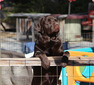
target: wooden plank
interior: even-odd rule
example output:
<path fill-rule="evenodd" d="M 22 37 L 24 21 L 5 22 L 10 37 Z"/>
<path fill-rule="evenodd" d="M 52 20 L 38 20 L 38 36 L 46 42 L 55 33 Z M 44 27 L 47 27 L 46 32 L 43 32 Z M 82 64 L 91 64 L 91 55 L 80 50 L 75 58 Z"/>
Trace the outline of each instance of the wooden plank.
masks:
<path fill-rule="evenodd" d="M 41 62 L 39 58 L 0 58 L 0 66 L 41 66 Z M 69 59 L 68 67 L 69 66 L 76 66 L 89 65 L 94 65 L 94 57 L 90 57 L 76 56 L 75 58 L 71 56 Z M 57 56 L 55 57 L 48 57 L 49 61 L 50 59 L 50 63 L 51 65 L 49 66 L 60 66 L 61 56 Z"/>

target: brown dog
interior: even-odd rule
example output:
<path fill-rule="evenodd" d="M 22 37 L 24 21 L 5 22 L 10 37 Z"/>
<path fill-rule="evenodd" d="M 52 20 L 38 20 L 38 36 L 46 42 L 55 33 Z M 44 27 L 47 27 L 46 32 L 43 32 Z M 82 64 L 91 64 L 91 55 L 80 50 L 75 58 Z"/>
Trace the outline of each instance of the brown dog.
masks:
<path fill-rule="evenodd" d="M 42 67 L 36 67 L 32 68 L 34 69 L 34 76 L 33 80 L 32 85 L 57 85 L 58 80 L 61 70 L 62 66 L 64 67 L 68 64 L 68 60 L 69 54 L 68 52 L 64 53 L 64 50 L 63 50 L 61 41 L 58 36 L 59 30 L 60 30 L 59 25 L 59 24 L 56 18 L 52 16 L 46 16 L 42 18 L 41 18 L 36 26 L 36 30 L 38 31 L 38 34 L 39 32 L 37 40 L 35 44 L 35 52 L 34 56 L 37 57 L 39 57 L 41 59 Z M 62 56 L 62 59 L 60 64 L 62 65 L 58 67 L 58 72 L 55 66 L 54 67 L 50 67 L 50 63 L 47 57 L 50 56 Z"/>

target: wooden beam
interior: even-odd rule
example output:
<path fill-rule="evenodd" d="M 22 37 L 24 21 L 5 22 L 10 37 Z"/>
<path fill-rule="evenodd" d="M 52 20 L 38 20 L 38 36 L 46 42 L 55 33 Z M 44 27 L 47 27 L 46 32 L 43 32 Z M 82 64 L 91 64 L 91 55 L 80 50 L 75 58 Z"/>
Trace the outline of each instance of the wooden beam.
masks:
<path fill-rule="evenodd" d="M 41 62 L 39 58 L 0 58 L 0 66 L 41 66 Z M 80 56 L 72 57 L 72 55 L 69 59 L 68 67 L 69 66 L 77 66 L 90 65 L 94 65 L 94 57 L 84 57 Z M 50 61 L 51 65 L 49 66 L 60 66 L 61 56 L 58 56 L 54 57 L 48 57 L 48 58 Z"/>

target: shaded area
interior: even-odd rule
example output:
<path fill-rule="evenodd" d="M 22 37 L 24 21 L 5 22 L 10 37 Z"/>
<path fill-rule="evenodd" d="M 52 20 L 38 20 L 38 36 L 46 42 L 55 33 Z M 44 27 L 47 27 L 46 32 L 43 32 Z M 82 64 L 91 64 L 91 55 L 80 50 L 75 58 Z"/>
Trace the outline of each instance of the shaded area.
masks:
<path fill-rule="evenodd" d="M 80 85 L 94 85 L 94 83 L 89 83 L 81 82 Z"/>

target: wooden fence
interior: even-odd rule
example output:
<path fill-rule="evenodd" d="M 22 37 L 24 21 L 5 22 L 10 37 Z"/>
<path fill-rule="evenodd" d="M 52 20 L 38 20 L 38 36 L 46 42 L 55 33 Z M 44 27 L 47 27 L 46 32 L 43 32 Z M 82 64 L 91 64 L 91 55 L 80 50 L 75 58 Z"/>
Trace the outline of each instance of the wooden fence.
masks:
<path fill-rule="evenodd" d="M 39 58 L 0 58 L 0 66 L 41 66 L 41 62 Z M 68 67 L 69 66 L 78 66 L 89 65 L 93 65 L 94 63 L 94 57 L 88 57 L 78 56 L 72 57 L 72 55 L 69 59 Z M 54 57 L 48 57 L 49 61 L 50 59 L 50 63 L 51 65 L 49 66 L 60 66 L 60 64 L 61 56 L 58 56 Z"/>

